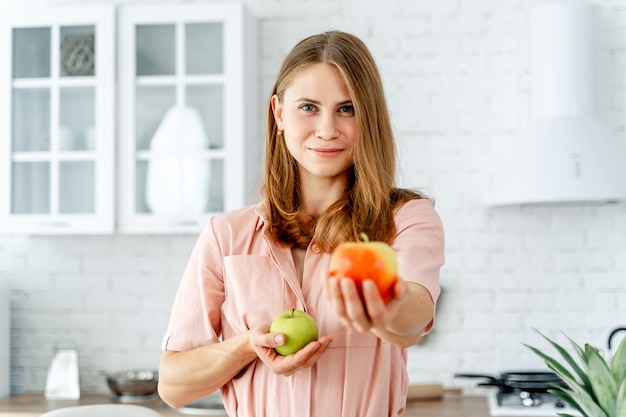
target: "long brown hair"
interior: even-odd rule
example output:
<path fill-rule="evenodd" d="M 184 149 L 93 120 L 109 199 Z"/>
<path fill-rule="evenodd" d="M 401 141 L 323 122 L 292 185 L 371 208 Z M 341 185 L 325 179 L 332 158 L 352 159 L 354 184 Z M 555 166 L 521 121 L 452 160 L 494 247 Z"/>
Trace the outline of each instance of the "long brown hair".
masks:
<path fill-rule="evenodd" d="M 357 137 L 355 143 L 352 171 L 344 195 L 317 218 L 307 217 L 299 213 L 299 183 L 296 162 L 289 152 L 278 130 L 271 107 L 268 104 L 263 194 L 269 222 L 268 231 L 270 236 L 291 246 L 305 248 L 313 238 L 323 251 L 330 252 L 341 242 L 359 240 L 361 232 L 365 232 L 371 240 L 378 240 L 392 243 L 396 233 L 393 212 L 396 205 L 422 196 L 415 192 L 395 187 L 395 144 L 381 79 L 375 62 L 366 45 L 356 36 L 341 31 L 330 31 L 303 39 L 291 51 L 284 60 L 272 92 L 282 102 L 284 91 L 301 72 L 313 64 L 322 62 L 333 65 L 338 69 L 346 84 L 354 107 L 357 120 Z"/>

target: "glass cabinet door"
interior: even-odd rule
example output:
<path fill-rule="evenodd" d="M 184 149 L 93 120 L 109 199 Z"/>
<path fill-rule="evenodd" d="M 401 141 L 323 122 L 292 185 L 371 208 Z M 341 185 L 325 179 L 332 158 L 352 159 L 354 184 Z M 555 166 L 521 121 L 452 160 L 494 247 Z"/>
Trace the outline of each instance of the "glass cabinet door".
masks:
<path fill-rule="evenodd" d="M 241 5 L 221 5 L 142 6 L 126 7 L 121 12 L 121 35 L 125 40 L 120 49 L 121 100 L 122 164 L 127 179 L 119 185 L 123 188 L 121 203 L 121 229 L 128 232 L 179 232 L 199 230 L 208 216 L 245 204 L 242 163 L 244 156 L 243 135 L 236 134 L 246 123 L 244 105 L 229 107 L 227 91 L 237 92 L 246 82 L 241 75 L 244 71 L 244 10 Z M 228 119 L 240 125 L 230 131 L 225 127 Z M 224 44 L 228 38 L 233 44 Z M 250 88 L 250 98 L 255 97 Z"/>
<path fill-rule="evenodd" d="M 107 92 L 113 89 L 112 41 L 113 9 L 108 7 L 66 9 L 56 8 L 35 13 L 17 10 L 8 17 L 2 29 L 2 38 L 9 74 L 2 78 L 10 83 L 1 86 L 6 99 L 0 109 L 3 115 L 10 115 L 8 125 L 1 127 L 9 140 L 2 150 L 0 162 L 7 180 L 0 211 L 0 232 L 63 233 L 111 232 L 113 227 L 112 172 L 112 96 Z"/>
<path fill-rule="evenodd" d="M 221 155 L 208 151 L 214 149 L 220 149 L 223 142 L 223 89 L 222 22 L 190 23 L 180 21 L 167 24 L 138 23 L 135 27 L 135 131 L 136 174 L 135 187 L 135 213 L 155 215 L 168 220 L 187 222 L 196 220 L 206 213 L 224 211 L 223 196 L 217 193 L 215 185 L 223 183 L 223 173 L 219 171 Z M 204 50 L 203 43 L 214 47 Z"/>

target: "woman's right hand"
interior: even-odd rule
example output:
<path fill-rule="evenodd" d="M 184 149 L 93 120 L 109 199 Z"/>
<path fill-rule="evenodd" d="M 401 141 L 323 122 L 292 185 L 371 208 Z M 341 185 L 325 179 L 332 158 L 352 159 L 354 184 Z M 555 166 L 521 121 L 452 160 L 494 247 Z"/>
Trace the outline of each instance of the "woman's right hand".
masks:
<path fill-rule="evenodd" d="M 281 346 L 285 343 L 285 336 L 279 333 L 269 333 L 269 326 L 263 325 L 255 328 L 252 332 L 250 338 L 250 343 L 260 360 L 272 370 L 275 374 L 280 375 L 288 376 L 292 375 L 299 370 L 311 367 L 324 353 L 333 339 L 327 336 L 320 337 L 317 341 L 311 342 L 294 354 L 283 356 L 277 353 L 274 348 Z"/>

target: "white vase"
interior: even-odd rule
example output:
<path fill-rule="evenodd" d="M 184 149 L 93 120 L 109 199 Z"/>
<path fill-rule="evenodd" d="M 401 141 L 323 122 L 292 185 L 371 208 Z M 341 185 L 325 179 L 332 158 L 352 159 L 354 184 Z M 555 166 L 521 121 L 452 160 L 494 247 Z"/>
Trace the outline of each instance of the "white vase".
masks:
<path fill-rule="evenodd" d="M 150 144 L 150 159 L 147 170 L 146 187 L 146 202 L 153 215 L 177 219 L 184 219 L 196 217 L 204 212 L 208 202 L 210 176 L 209 163 L 207 159 L 199 157 L 197 153 L 208 149 L 208 139 L 199 112 L 190 106 L 180 107 L 173 106 L 167 111 Z"/>

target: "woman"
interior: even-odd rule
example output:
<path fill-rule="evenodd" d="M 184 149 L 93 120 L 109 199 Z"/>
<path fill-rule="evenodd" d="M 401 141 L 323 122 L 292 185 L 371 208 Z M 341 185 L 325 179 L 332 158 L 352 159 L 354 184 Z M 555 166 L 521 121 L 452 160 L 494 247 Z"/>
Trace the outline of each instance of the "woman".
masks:
<path fill-rule="evenodd" d="M 444 247 L 442 226 L 431 202 L 415 192 L 394 187 L 395 149 L 381 79 L 371 54 L 360 39 L 344 32 L 333 31 L 305 38 L 288 54 L 280 70 L 268 107 L 263 203 L 214 217 L 198 239 L 176 296 L 160 366 L 159 394 L 175 408 L 220 389 L 229 416 L 279 417 L 284 416 L 398 416 L 404 412 L 407 388 L 406 349 L 431 330 L 440 289 L 438 282 Z M 357 241 L 363 231 L 373 240 L 387 241 L 397 252 L 400 279 L 394 288 L 394 297 L 385 303 L 371 280 L 363 283 L 364 303 L 350 277 L 328 278 L 329 255 L 340 242 Z M 309 312 L 317 322 L 321 337 L 288 357 L 278 355 L 273 348 L 285 343 L 284 335 L 269 332 L 269 325 L 279 313 L 293 308 Z"/>

